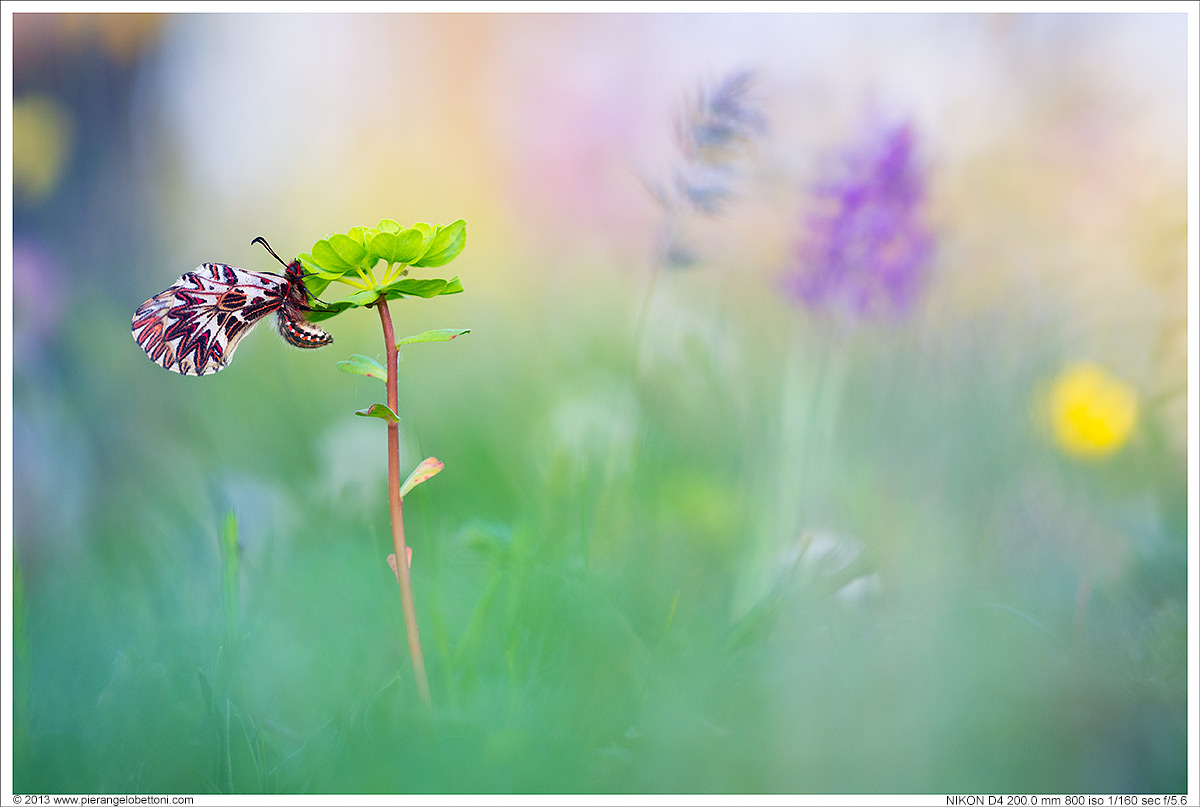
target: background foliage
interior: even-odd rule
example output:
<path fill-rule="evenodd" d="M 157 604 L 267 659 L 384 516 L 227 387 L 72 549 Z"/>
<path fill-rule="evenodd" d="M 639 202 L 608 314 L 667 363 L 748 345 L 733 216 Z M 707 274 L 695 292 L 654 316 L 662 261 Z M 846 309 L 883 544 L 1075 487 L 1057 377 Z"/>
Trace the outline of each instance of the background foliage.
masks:
<path fill-rule="evenodd" d="M 1186 775 L 1185 22 L 1183 15 L 948 16 L 730 15 L 17 15 L 14 19 L 14 787 L 17 792 L 1182 792 Z M 379 399 L 378 381 L 336 372 L 350 355 L 383 356 L 372 312 L 350 311 L 326 323 L 336 344 L 319 352 L 290 350 L 262 328 L 214 378 L 178 378 L 149 363 L 128 334 L 135 306 L 204 260 L 272 270 L 250 238 L 262 234 L 287 258 L 330 233 L 382 219 L 469 223 L 470 241 L 452 267 L 466 293 L 394 303 L 398 334 L 455 326 L 473 333 L 446 345 L 405 345 L 400 368 L 405 468 L 435 454 L 447 468 L 406 499 L 415 592 L 435 708 L 419 708 L 408 667 L 388 534 L 382 424 L 351 414 Z M 1134 422 L 1094 452 L 1061 437 L 1072 400 L 1099 423 Z M 1120 406 L 1069 383 L 1080 366 L 1100 366 Z"/>

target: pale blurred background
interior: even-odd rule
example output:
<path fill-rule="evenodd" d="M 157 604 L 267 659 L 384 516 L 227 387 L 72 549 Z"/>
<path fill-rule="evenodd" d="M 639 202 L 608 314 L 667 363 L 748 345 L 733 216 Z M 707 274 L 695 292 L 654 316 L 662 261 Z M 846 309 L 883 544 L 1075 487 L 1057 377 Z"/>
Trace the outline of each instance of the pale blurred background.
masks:
<path fill-rule="evenodd" d="M 28 677 L 18 682 L 17 791 L 575 790 L 868 792 L 1019 791 L 1153 792 L 1183 789 L 1185 696 L 1186 18 L 1183 14 L 17 14 L 14 18 L 14 503 Z M 469 223 L 467 248 L 452 265 L 417 276 L 462 276 L 465 294 L 395 305 L 399 331 L 470 326 L 467 338 L 406 351 L 400 368 L 406 466 L 435 453 L 448 469 L 414 496 L 414 576 L 442 737 L 410 780 L 388 766 L 387 742 L 410 743 L 406 662 L 387 570 L 382 426 L 350 415 L 383 392 L 332 367 L 353 352 L 381 356 L 376 318 L 361 310 L 324 323 L 337 342 L 318 354 L 290 350 L 263 327 L 216 378 L 177 378 L 152 365 L 128 335 L 133 309 L 203 261 L 271 271 L 275 262 L 249 241 L 260 234 L 287 258 L 327 235 L 381 220 Z M 897 125 L 912 131 L 922 219 L 934 243 L 915 305 L 895 322 L 826 315 L 785 293 L 819 186 L 867 133 Z M 651 190 L 671 183 L 689 100 L 743 70 L 754 75 L 744 100 L 760 124 L 728 175 L 731 193 L 719 215 L 668 212 Z M 1099 366 L 1130 403 L 1128 425 L 1085 457 L 1038 421 L 1043 389 L 1082 363 Z M 243 617 L 259 654 L 223 705 L 202 699 L 196 677 L 217 680 L 220 566 L 214 530 L 229 508 L 241 521 Z M 674 225 L 695 261 L 682 269 L 660 259 L 663 232 Z M 833 564 L 840 603 L 859 603 L 849 618 L 809 585 Z M 981 634 L 970 609 L 1013 622 Z M 400 717 L 374 717 L 383 693 L 400 703 Z M 1050 711 L 1031 748 L 1022 733 Z M 557 763 L 530 756 L 559 742 Z"/>

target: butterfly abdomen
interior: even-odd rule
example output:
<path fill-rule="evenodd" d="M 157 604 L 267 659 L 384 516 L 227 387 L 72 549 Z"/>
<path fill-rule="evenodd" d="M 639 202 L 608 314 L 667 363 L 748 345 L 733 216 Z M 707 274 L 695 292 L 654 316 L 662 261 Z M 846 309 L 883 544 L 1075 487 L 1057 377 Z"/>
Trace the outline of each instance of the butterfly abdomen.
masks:
<path fill-rule="evenodd" d="M 300 311 L 288 305 L 280 309 L 277 319 L 279 332 L 286 341 L 296 347 L 306 349 L 314 349 L 330 344 L 333 340 L 332 336 L 316 325 L 306 320 Z"/>

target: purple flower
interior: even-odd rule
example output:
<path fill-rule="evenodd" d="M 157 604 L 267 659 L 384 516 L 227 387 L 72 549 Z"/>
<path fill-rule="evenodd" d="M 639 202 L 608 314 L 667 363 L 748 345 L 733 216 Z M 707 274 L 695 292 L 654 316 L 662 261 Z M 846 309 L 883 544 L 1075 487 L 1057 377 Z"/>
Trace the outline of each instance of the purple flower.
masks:
<path fill-rule="evenodd" d="M 796 266 L 784 279 L 784 290 L 814 311 L 839 310 L 860 318 L 895 318 L 908 314 L 924 286 L 933 247 L 933 237 L 924 220 L 925 183 L 914 155 L 914 136 L 910 126 L 905 125 L 873 132 L 847 153 L 841 175 L 816 185 L 813 192 L 816 204 L 805 222 L 804 233 L 796 248 Z"/>

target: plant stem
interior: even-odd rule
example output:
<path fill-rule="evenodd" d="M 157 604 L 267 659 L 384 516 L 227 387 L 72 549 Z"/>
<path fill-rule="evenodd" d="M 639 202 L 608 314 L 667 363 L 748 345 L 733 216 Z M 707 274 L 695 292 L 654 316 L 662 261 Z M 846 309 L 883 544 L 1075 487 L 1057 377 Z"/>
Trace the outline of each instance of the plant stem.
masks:
<path fill-rule="evenodd" d="M 400 496 L 399 439 L 399 423 L 387 422 L 388 457 L 388 497 L 395 554 L 397 578 L 399 583 L 409 650 L 418 691 L 426 706 L 431 705 L 430 693 L 420 644 L 408 563 L 402 513 L 402 500 Z M 387 405 L 395 413 L 398 408 L 398 392 L 397 381 L 398 367 L 396 342 L 391 317 L 385 300 L 382 296 L 375 302 L 380 315 L 385 341 L 387 374 L 386 385 Z"/>
<path fill-rule="evenodd" d="M 642 343 L 649 311 L 655 294 L 659 276 L 664 270 L 668 262 L 672 244 L 682 218 L 677 204 L 671 204 L 666 211 L 665 218 L 657 237 L 656 254 L 651 267 L 651 275 L 635 322 L 633 339 L 634 351 L 632 375 L 636 378 L 640 362 Z"/>

